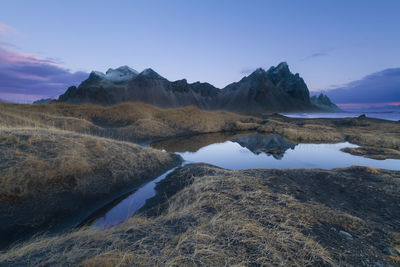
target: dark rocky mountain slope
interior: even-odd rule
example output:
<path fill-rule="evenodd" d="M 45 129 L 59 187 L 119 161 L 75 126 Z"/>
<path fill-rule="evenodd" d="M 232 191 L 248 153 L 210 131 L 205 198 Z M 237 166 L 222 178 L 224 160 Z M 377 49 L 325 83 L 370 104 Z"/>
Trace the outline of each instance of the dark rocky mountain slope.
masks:
<path fill-rule="evenodd" d="M 51 103 L 54 99 L 50 98 L 44 98 L 37 100 L 32 103 L 34 104 L 47 104 Z"/>
<path fill-rule="evenodd" d="M 206 110 L 222 109 L 234 111 L 249 112 L 292 111 L 322 111 L 324 107 L 316 106 L 311 102 L 307 86 L 299 74 L 291 74 L 287 63 L 283 62 L 276 67 L 272 67 L 267 71 L 260 68 L 237 82 L 230 84 L 221 90 L 208 83 L 189 83 L 184 79 L 171 82 L 151 69 L 146 69 L 140 73 L 126 66 L 115 69 L 110 69 L 105 73 L 94 71 L 89 75 L 88 79 L 82 82 L 78 87 L 71 86 L 57 101 L 77 104 L 82 103 L 91 103 L 105 105 L 110 105 L 127 101 L 139 101 L 165 108 L 172 108 L 193 105 Z"/>
<path fill-rule="evenodd" d="M 329 99 L 329 97 L 321 93 L 317 96 L 315 95 L 310 98 L 311 102 L 316 106 L 320 108 L 325 110 L 334 112 L 339 111 L 341 111 L 341 109 Z"/>

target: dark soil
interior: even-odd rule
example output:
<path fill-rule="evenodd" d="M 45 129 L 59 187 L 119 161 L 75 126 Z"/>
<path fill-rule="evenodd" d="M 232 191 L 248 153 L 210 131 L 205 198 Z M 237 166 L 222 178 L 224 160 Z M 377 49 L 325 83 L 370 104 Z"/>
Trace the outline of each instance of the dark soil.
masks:
<path fill-rule="evenodd" d="M 319 169 L 273 170 L 256 170 L 230 171 L 203 164 L 193 164 L 178 169 L 157 185 L 157 195 L 142 208 L 141 212 L 147 216 L 157 216 L 168 211 L 170 199 L 181 190 L 205 176 L 213 176 L 217 179 L 222 176 L 256 177 L 260 186 L 266 187 L 279 195 L 288 195 L 305 204 L 314 203 L 316 209 L 323 207 L 333 213 L 342 215 L 336 218 L 328 213 L 320 218 L 317 213 L 308 215 L 315 217 L 309 219 L 314 222 L 311 227 L 302 228 L 304 234 L 309 235 L 322 246 L 327 249 L 338 265 L 355 266 L 369 266 L 376 262 L 395 265 L 400 264 L 398 257 L 389 255 L 383 251 L 387 248 L 393 249 L 400 246 L 400 172 L 384 170 L 378 170 L 366 167 L 353 167 L 328 171 Z M 348 232 L 352 238 L 347 238 L 346 234 L 342 234 L 340 231 Z M 211 208 L 208 212 L 215 213 Z M 298 215 L 303 216 L 308 214 Z"/>

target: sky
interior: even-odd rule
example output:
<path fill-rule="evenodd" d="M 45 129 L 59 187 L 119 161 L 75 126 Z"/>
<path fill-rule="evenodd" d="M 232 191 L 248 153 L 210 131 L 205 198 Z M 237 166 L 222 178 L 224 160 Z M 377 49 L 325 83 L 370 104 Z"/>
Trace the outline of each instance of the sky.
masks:
<path fill-rule="evenodd" d="M 335 88 L 324 92 L 334 103 L 340 103 L 343 108 L 372 106 L 370 107 L 385 106 L 396 106 L 400 109 L 400 68 L 391 68 L 368 75 L 362 79 L 351 82 L 342 87 Z"/>
<path fill-rule="evenodd" d="M 0 99 L 12 101 L 27 102 L 44 97 L 55 97 L 64 92 L 69 85 L 78 85 L 93 69 L 104 72 L 109 68 L 127 65 L 139 71 L 149 67 L 170 80 L 186 79 L 190 82 L 201 81 L 208 82 L 220 88 L 243 77 L 259 67 L 268 68 L 283 61 L 287 62 L 292 72 L 301 74 L 311 91 L 317 91 L 340 87 L 382 70 L 400 67 L 400 1 L 347 0 L 261 1 L 210 0 L 196 1 L 173 0 L 167 1 L 48 1 L 0 0 Z"/>

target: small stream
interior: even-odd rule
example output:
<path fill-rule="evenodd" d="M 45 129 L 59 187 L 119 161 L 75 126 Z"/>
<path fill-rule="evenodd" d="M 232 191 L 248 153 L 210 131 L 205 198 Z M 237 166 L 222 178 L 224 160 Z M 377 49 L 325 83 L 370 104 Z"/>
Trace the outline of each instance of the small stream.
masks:
<path fill-rule="evenodd" d="M 158 182 L 166 178 L 167 175 L 179 167 L 176 167 L 169 170 L 155 179 L 149 182 L 121 201 L 116 205 L 105 213 L 102 217 L 100 217 L 94 221 L 92 225 L 96 227 L 103 228 L 108 228 L 121 223 L 129 218 L 141 208 L 145 205 L 146 201 L 156 195 L 155 187 Z"/>
<path fill-rule="evenodd" d="M 158 141 L 150 144 L 151 147 L 168 152 L 173 152 L 181 155 L 184 160 L 183 164 L 203 162 L 229 169 L 272 168 L 282 169 L 305 168 L 315 168 L 328 169 L 349 167 L 353 165 L 366 166 L 395 170 L 400 170 L 400 160 L 391 159 L 381 160 L 376 160 L 344 153 L 340 149 L 346 147 L 359 147 L 347 142 L 332 144 L 296 144 L 277 135 L 265 135 L 245 133 L 238 134 L 216 133 Z M 144 206 L 147 200 L 155 196 L 155 185 L 178 167 L 168 171 L 140 188 L 95 219 L 92 224 L 94 227 L 107 228 L 121 223 L 135 214 L 140 208 Z"/>

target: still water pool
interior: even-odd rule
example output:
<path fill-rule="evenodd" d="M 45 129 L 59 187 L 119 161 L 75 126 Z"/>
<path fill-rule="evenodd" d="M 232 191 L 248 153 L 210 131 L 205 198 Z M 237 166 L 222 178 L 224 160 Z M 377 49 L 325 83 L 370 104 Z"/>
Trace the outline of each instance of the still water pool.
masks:
<path fill-rule="evenodd" d="M 354 165 L 367 166 L 395 170 L 400 170 L 400 160 L 391 159 L 377 160 L 356 156 L 343 152 L 339 149 L 358 146 L 347 142 L 332 144 L 296 144 L 277 135 L 243 134 L 234 135 L 230 134 L 209 134 L 182 138 L 171 139 L 152 143 L 151 147 L 165 151 L 180 154 L 184 160 L 184 164 L 202 162 L 233 170 L 255 168 L 275 168 L 282 169 L 305 168 L 318 168 L 327 169 L 348 167 Z M 136 191 L 94 220 L 93 225 L 97 227 L 106 228 L 121 223 L 143 207 L 147 200 L 156 194 L 155 187 L 157 183 L 165 178 L 174 169 L 172 169 L 142 187 Z"/>
<path fill-rule="evenodd" d="M 327 169 L 347 167 L 354 165 L 366 166 L 396 170 L 400 170 L 400 160 L 389 159 L 385 160 L 376 160 L 352 155 L 341 151 L 340 148 L 351 147 L 359 147 L 347 142 L 332 144 L 298 144 L 292 149 L 287 150 L 277 158 L 276 154 L 271 154 L 263 152 L 257 154 L 247 148 L 242 146 L 238 143 L 230 141 L 222 143 L 209 145 L 200 149 L 196 152 L 187 152 L 177 153 L 182 156 L 184 160 L 192 163 L 201 162 L 212 164 L 223 168 L 230 169 L 270 168 L 286 169 L 301 168 L 318 168 Z"/>

